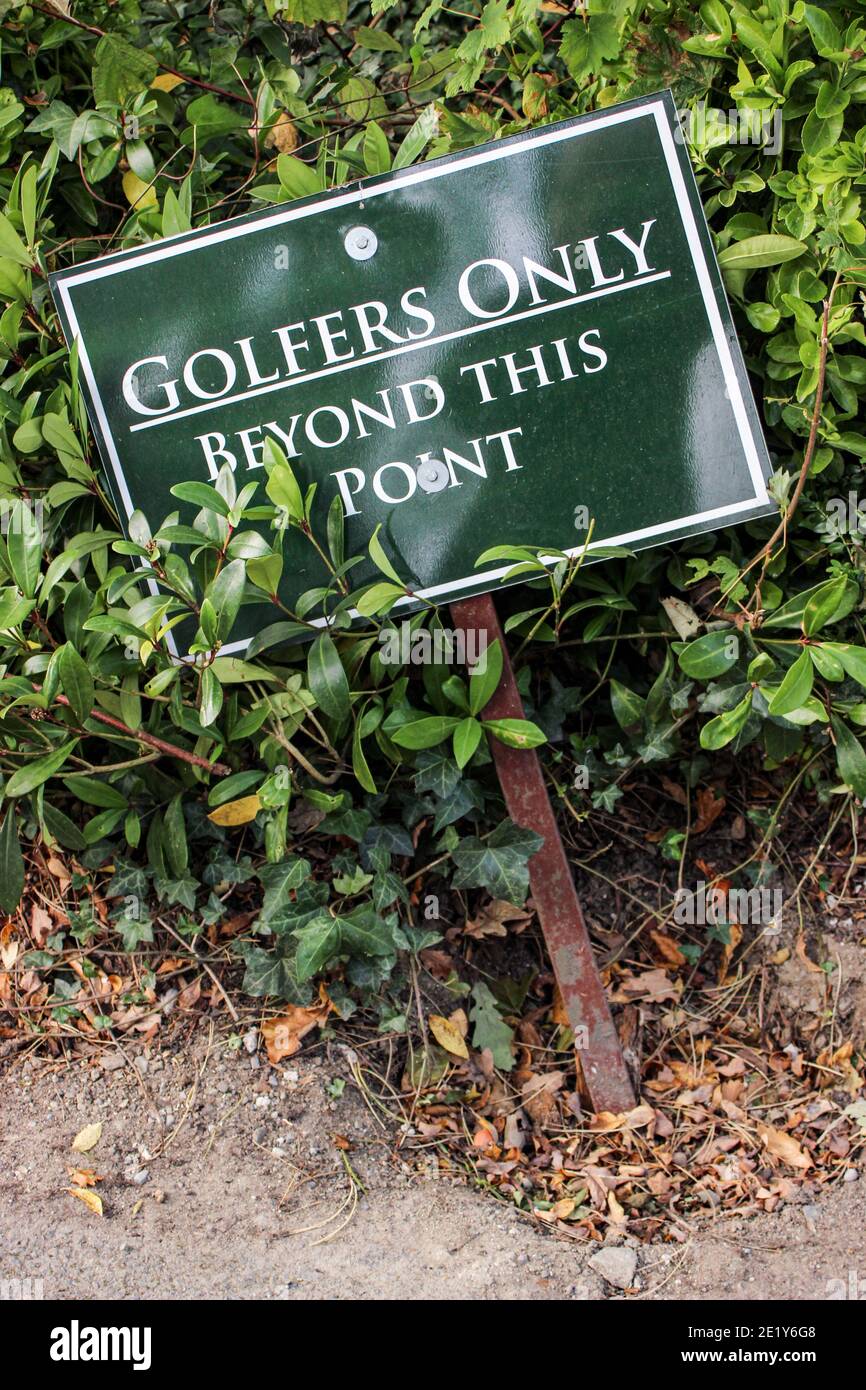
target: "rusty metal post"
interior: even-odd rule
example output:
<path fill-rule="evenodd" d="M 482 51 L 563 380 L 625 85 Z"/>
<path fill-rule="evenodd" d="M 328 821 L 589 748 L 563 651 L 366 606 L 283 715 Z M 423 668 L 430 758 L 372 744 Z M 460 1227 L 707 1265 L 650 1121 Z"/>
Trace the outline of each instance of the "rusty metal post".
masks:
<path fill-rule="evenodd" d="M 637 1102 L 596 964 L 564 847 L 536 751 L 510 748 L 496 739 L 490 739 L 491 750 L 510 817 L 518 825 L 544 836 L 544 844 L 529 862 L 531 890 L 562 999 L 573 1030 L 586 1029 L 589 1047 L 579 1055 L 593 1108 L 618 1113 L 632 1109 Z M 492 595 L 486 594 L 450 604 L 453 623 L 465 633 L 474 628 L 481 638 L 476 649 L 481 651 L 498 637 L 503 653 L 503 670 L 499 686 L 483 712 L 485 718 L 526 718 Z"/>

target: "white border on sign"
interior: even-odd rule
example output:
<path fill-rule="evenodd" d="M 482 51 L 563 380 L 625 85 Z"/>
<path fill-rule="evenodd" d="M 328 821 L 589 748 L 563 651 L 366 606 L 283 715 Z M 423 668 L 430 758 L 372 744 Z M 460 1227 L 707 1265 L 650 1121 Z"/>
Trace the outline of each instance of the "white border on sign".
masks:
<path fill-rule="evenodd" d="M 272 227 L 313 216 L 324 210 L 348 206 L 421 182 L 442 178 L 521 153 L 527 149 L 583 136 L 593 131 L 649 116 L 654 119 L 711 330 L 755 495 L 751 499 L 590 543 L 589 550 L 659 537 L 686 527 L 721 520 L 770 503 L 760 459 L 715 294 L 663 100 L 658 99 L 639 107 L 607 113 L 573 126 L 534 133 L 514 144 L 491 148 L 438 165 L 432 164 L 370 188 L 358 188 L 314 204 L 278 211 L 269 216 L 213 231 L 204 227 L 195 238 L 180 242 L 179 236 L 165 239 L 152 251 L 131 255 L 62 277 L 56 282 L 74 338 L 79 343 L 79 361 L 92 397 L 102 437 L 113 468 L 118 492 L 130 518 L 134 509 L 115 444 L 72 303 L 70 290 L 76 286 L 196 250 L 203 246 L 254 234 L 264 227 Z M 417 597 L 430 598 L 459 593 L 477 584 L 502 579 L 512 566 L 504 566 L 417 591 Z M 251 638 L 221 647 L 222 656 L 245 650 Z M 166 637 L 173 656 L 179 656 L 171 632 Z M 581 545 L 563 553 L 573 556 L 581 552 Z M 313 626 L 325 626 L 326 619 L 316 619 Z M 155 594 L 159 589 L 151 579 L 149 585 Z M 415 601 L 407 597 L 395 606 Z M 498 319 L 482 326 L 496 327 Z"/>

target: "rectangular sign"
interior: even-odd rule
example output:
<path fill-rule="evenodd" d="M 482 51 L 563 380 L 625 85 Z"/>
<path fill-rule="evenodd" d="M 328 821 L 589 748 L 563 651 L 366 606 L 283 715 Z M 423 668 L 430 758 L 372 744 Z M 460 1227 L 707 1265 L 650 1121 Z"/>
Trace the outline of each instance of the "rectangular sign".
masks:
<path fill-rule="evenodd" d="M 593 522 L 592 544 L 644 547 L 775 511 L 767 492 L 769 460 L 672 97 L 664 93 L 97 260 L 51 276 L 67 338 L 78 339 L 91 419 L 122 517 L 141 509 L 154 529 L 179 505 L 168 489 L 179 481 L 210 481 L 229 462 L 239 483 L 265 479 L 262 453 L 270 435 L 290 458 L 303 488 L 316 481 L 316 524 L 323 535 L 329 503 L 339 494 L 347 520 L 346 554 L 363 554 L 377 524 L 388 555 L 417 593 L 440 602 L 499 587 L 503 566 L 475 567 L 480 552 L 496 544 L 542 545 L 574 553 Z M 325 567 L 305 538 L 293 531 L 285 542 L 284 603 L 324 581 Z M 242 609 L 246 639 L 276 615 L 259 607 Z M 352 572 L 354 586 L 379 576 L 366 563 Z"/>

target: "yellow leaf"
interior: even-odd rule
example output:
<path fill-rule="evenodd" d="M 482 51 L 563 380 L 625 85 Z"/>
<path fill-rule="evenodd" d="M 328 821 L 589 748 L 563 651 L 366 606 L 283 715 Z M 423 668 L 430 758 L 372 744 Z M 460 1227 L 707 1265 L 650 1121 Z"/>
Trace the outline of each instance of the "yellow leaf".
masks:
<path fill-rule="evenodd" d="M 85 1126 L 75 1137 L 72 1143 L 72 1149 L 80 1153 L 86 1153 L 95 1147 L 102 1135 L 102 1122 L 97 1122 Z"/>
<path fill-rule="evenodd" d="M 262 805 L 259 795 L 255 794 L 239 798 L 224 804 L 218 807 L 207 816 L 217 826 L 235 826 L 245 824 L 254 820 Z"/>
<path fill-rule="evenodd" d="M 73 1188 L 68 1189 L 69 1194 L 74 1196 L 80 1200 L 87 1206 L 90 1211 L 99 1216 L 103 1216 L 103 1204 L 101 1199 L 96 1193 L 84 1188 Z"/>
<path fill-rule="evenodd" d="M 163 73 L 156 77 L 151 84 L 151 88 L 167 92 L 169 92 L 185 81 L 185 79 L 173 73 Z"/>
<path fill-rule="evenodd" d="M 446 1051 L 455 1056 L 466 1059 L 469 1055 L 466 1043 L 457 1026 L 446 1018 L 436 1015 L 431 1015 L 428 1020 L 431 1031 L 436 1040 Z"/>
<path fill-rule="evenodd" d="M 151 207 L 158 206 L 157 194 L 154 188 L 140 179 L 132 170 L 128 170 L 123 176 L 122 183 L 123 190 L 128 202 L 138 211 Z"/>
<path fill-rule="evenodd" d="M 266 146 L 270 148 L 276 148 L 278 152 L 291 154 L 298 146 L 300 142 L 296 127 L 288 115 L 283 112 L 278 116 L 277 120 L 269 131 L 265 141 Z"/>

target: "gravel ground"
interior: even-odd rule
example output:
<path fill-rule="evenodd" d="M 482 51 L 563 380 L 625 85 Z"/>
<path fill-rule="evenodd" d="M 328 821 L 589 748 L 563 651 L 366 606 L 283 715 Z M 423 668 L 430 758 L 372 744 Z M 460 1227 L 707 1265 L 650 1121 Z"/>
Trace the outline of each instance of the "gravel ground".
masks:
<path fill-rule="evenodd" d="M 41 1279 L 46 1299 L 389 1299 L 801 1299 L 849 1296 L 866 1278 L 866 1179 L 841 1185 L 815 1201 L 751 1219 L 722 1219 L 696 1230 L 683 1243 L 590 1245 L 551 1238 L 513 1209 L 450 1178 L 419 1171 L 417 1156 L 402 1156 L 395 1133 L 376 1120 L 351 1084 L 338 1096 L 332 1080 L 345 1070 L 344 1058 L 302 1054 L 277 1068 L 214 1039 L 189 1043 L 180 1053 L 105 1054 L 103 1065 L 7 1059 L 0 1085 L 0 1279 Z M 75 1166 L 96 1172 L 104 1213 L 100 1218 L 69 1192 Z M 102 1123 L 100 1139 L 86 1155 L 73 1152 L 72 1141 L 84 1126 Z"/>

